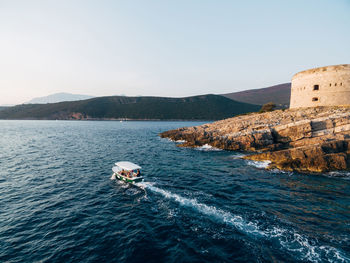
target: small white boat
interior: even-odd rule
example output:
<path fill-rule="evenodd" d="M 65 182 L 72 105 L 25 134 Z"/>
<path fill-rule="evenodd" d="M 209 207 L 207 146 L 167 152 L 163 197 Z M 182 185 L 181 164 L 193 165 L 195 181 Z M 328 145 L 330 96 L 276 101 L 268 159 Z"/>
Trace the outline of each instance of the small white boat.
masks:
<path fill-rule="evenodd" d="M 111 178 L 112 180 L 116 179 L 131 183 L 135 183 L 143 181 L 143 177 L 141 175 L 141 167 L 131 162 L 125 161 L 121 161 L 123 162 L 117 162 L 113 168 L 112 167 L 113 174 Z"/>

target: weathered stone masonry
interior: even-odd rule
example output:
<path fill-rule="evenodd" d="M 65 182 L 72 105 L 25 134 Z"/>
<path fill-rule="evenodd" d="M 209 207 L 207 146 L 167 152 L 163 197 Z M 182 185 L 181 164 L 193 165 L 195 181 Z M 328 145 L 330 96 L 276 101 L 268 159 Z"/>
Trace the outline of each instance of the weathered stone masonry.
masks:
<path fill-rule="evenodd" d="M 345 64 L 343 65 L 329 66 L 311 69 L 297 73 L 293 76 L 292 81 L 290 108 L 326 106 L 335 106 L 350 105 L 350 64 Z"/>

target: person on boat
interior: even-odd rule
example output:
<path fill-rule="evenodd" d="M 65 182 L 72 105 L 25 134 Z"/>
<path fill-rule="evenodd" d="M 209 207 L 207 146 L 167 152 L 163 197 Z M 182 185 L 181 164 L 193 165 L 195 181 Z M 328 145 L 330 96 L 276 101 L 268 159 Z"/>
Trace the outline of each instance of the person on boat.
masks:
<path fill-rule="evenodd" d="M 141 174 L 139 168 L 138 170 L 137 168 L 136 177 L 139 177 Z"/>
<path fill-rule="evenodd" d="M 125 173 L 125 170 L 123 168 L 120 173 L 122 175 L 126 174 Z"/>

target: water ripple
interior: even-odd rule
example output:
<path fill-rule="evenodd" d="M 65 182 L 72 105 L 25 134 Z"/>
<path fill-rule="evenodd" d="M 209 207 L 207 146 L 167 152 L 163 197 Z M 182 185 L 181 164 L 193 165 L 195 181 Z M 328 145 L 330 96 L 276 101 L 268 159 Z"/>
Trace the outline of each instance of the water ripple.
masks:
<path fill-rule="evenodd" d="M 207 146 L 202 149 L 178 148 L 175 143 L 158 137 L 159 132 L 179 127 L 200 124 L 187 122 L 122 122 L 26 121 L 0 121 L 0 249 L 0 262 L 261 262 L 350 262 L 350 181 L 347 173 L 333 173 L 322 175 L 307 175 L 260 169 L 239 158 L 241 153 L 214 151 Z M 137 186 L 109 180 L 112 166 L 118 160 L 134 161 L 142 166 L 146 182 Z"/>

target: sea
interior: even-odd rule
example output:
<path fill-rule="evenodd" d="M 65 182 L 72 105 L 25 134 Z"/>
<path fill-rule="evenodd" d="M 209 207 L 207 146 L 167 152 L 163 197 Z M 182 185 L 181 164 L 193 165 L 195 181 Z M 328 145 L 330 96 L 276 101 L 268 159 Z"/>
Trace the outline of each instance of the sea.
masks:
<path fill-rule="evenodd" d="M 207 145 L 199 148 L 186 148 L 176 147 L 180 143 L 158 137 L 160 132 L 181 127 L 199 125 L 204 122 L 98 121 L 2 121 L 0 123 L 0 262 L 197 262 L 350 262 L 350 174 L 346 172 L 336 172 L 324 174 L 303 174 L 264 169 L 268 163 L 247 161 L 240 158 L 247 153 L 218 150 Z M 119 161 L 131 161 L 141 166 L 145 182 L 134 185 L 111 179 L 113 164 Z"/>

